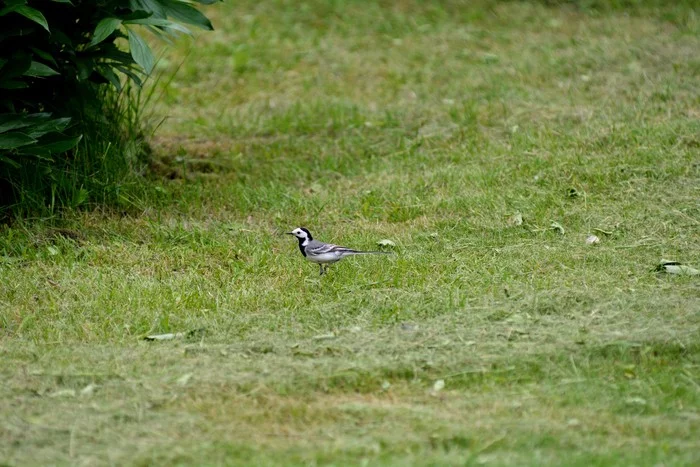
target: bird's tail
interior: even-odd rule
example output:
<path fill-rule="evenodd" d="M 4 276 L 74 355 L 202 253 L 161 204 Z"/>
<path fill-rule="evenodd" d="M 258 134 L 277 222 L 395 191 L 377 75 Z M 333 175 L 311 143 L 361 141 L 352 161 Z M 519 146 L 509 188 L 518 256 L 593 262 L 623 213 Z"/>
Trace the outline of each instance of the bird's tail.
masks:
<path fill-rule="evenodd" d="M 352 254 L 393 254 L 393 252 L 383 251 L 365 251 L 351 250 L 347 253 Z"/>

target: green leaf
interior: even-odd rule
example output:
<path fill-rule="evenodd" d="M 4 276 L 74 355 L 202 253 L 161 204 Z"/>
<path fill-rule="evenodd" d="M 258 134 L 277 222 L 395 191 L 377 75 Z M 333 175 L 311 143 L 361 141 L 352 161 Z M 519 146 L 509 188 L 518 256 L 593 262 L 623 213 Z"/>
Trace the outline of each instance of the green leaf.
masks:
<path fill-rule="evenodd" d="M 135 62 L 143 68 L 146 73 L 151 73 L 154 65 L 154 57 L 149 47 L 143 39 L 135 32 L 130 29 L 128 31 L 129 45 L 131 54 Z"/>
<path fill-rule="evenodd" d="M 121 91 L 121 81 L 112 68 L 108 66 L 97 68 L 97 72 L 106 79 L 114 86 L 117 91 Z"/>
<path fill-rule="evenodd" d="M 32 61 L 28 70 L 23 74 L 26 76 L 39 77 L 43 77 L 59 75 L 59 73 L 53 69 L 46 65 L 36 61 Z"/>
<path fill-rule="evenodd" d="M 124 21 L 124 24 L 135 24 L 155 26 L 160 28 L 167 29 L 187 34 L 192 35 L 191 31 L 186 27 L 172 21 L 160 18 L 155 18 L 152 17 L 148 18 L 134 20 Z"/>
<path fill-rule="evenodd" d="M 80 188 L 80 189 L 75 192 L 74 191 L 73 197 L 72 206 L 75 207 L 79 206 L 85 203 L 89 198 L 89 191 L 84 188 Z"/>
<path fill-rule="evenodd" d="M 133 81 L 140 87 L 143 83 L 138 74 L 133 71 L 130 67 L 124 66 L 116 66 L 115 68 L 122 73 L 128 77 Z"/>
<path fill-rule="evenodd" d="M 68 137 L 64 135 L 58 134 L 43 138 L 35 145 L 29 146 L 18 151 L 19 154 L 33 155 L 38 156 L 46 156 L 63 153 L 75 147 L 82 137 L 82 135 L 75 137 Z"/>
<path fill-rule="evenodd" d="M 147 8 L 146 9 L 135 7 L 132 12 L 125 15 L 121 15 L 120 17 L 124 23 L 131 21 L 143 19 L 151 17 L 165 17 L 161 15 L 157 16 L 153 11 Z"/>
<path fill-rule="evenodd" d="M 12 130 L 40 124 L 47 121 L 50 117 L 51 113 L 18 114 L 18 113 L 5 113 L 0 115 L 0 133 L 6 132 Z"/>
<path fill-rule="evenodd" d="M 113 67 L 120 72 L 124 74 L 139 87 L 143 84 L 143 82 L 137 72 L 132 67 L 120 65 Z"/>
<path fill-rule="evenodd" d="M 34 138 L 38 138 L 48 133 L 55 132 L 60 132 L 64 130 L 69 124 L 72 118 L 66 117 L 65 118 L 61 118 L 50 120 L 40 124 L 29 127 L 25 131 L 28 135 Z"/>
<path fill-rule="evenodd" d="M 49 53 L 40 49 L 38 49 L 34 47 L 30 47 L 30 49 L 42 59 L 47 62 L 51 63 L 54 67 L 58 67 L 57 66 L 56 62 L 53 56 Z"/>
<path fill-rule="evenodd" d="M 0 89 L 9 89 L 7 90 L 16 89 L 20 89 L 29 88 L 28 84 L 20 81 L 10 80 L 0 80 Z"/>
<path fill-rule="evenodd" d="M 4 0 L 5 7 L 0 10 L 0 17 L 7 15 L 9 13 L 15 12 L 21 6 L 26 5 L 27 1 L 25 0 Z"/>
<path fill-rule="evenodd" d="M 73 50 L 76 46 L 71 38 L 65 33 L 59 29 L 55 29 L 51 34 L 51 41 L 56 43 L 57 45 L 64 46 Z M 82 39 L 75 38 L 82 43 Z"/>
<path fill-rule="evenodd" d="M 23 51 L 19 51 L 10 56 L 10 60 L 5 64 L 0 72 L 0 83 L 4 79 L 13 78 L 21 76 L 28 70 L 31 64 L 31 55 Z"/>
<path fill-rule="evenodd" d="M 213 30 L 213 26 L 207 17 L 193 7 L 181 0 L 160 0 L 166 15 L 178 21 L 189 24 L 195 25 L 208 30 Z"/>
<path fill-rule="evenodd" d="M 29 125 L 24 117 L 20 115 L 13 113 L 8 113 L 4 114 L 0 114 L 0 133 L 25 127 Z"/>
<path fill-rule="evenodd" d="M 42 26 L 46 31 L 50 32 L 47 21 L 41 12 L 31 7 L 23 5 L 16 8 L 15 12 L 22 15 L 31 20 Z"/>
<path fill-rule="evenodd" d="M 74 63 L 78 72 L 78 79 L 81 81 L 88 79 L 92 73 L 95 67 L 95 60 L 89 56 L 84 55 L 79 57 L 74 58 Z"/>
<path fill-rule="evenodd" d="M 37 140 L 33 138 L 26 134 L 19 132 L 9 132 L 0 134 L 0 149 L 5 150 L 10 150 L 35 143 Z"/>
<path fill-rule="evenodd" d="M 109 59 L 111 61 L 109 64 L 110 66 L 114 67 L 115 64 L 111 62 L 116 62 L 123 65 L 128 66 L 134 64 L 134 60 L 130 53 L 119 50 L 115 47 L 110 47 L 110 48 L 102 50 L 100 55 L 105 59 Z M 111 43 L 110 46 L 114 46 Z"/>
<path fill-rule="evenodd" d="M 139 10 L 149 12 L 151 16 L 159 18 L 166 18 L 165 12 L 160 0 L 130 0 L 129 4 L 132 11 L 137 11 Z"/>
<path fill-rule="evenodd" d="M 19 51 L 11 56 L 9 61 L 5 63 L 0 72 L 0 89 L 16 89 L 27 88 L 28 86 L 20 77 L 31 67 L 31 59 L 30 55 L 23 51 Z"/>
<path fill-rule="evenodd" d="M 93 37 L 91 41 L 87 47 L 91 47 L 98 44 L 104 40 L 112 34 L 121 24 L 123 20 L 116 18 L 105 18 L 100 21 L 97 25 L 94 32 Z"/>
<path fill-rule="evenodd" d="M 5 164 L 10 166 L 16 169 L 20 168 L 21 166 L 20 164 L 13 160 L 0 154 L 0 165 Z"/>

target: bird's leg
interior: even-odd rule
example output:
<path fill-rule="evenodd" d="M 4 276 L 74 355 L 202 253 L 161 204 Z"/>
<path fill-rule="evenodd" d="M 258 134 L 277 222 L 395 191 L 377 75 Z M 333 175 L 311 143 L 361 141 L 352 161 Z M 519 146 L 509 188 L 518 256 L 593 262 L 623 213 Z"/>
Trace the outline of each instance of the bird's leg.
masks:
<path fill-rule="evenodd" d="M 324 270 L 323 264 L 319 263 L 320 271 L 320 275 L 323 275 L 325 271 Z"/>

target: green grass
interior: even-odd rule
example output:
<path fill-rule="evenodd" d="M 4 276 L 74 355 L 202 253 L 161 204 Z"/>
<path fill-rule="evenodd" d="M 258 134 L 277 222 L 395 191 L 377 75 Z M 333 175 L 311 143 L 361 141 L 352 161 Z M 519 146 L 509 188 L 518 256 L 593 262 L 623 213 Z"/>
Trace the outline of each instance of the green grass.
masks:
<path fill-rule="evenodd" d="M 166 77 L 178 71 L 169 87 L 161 85 L 154 113 L 168 117 L 155 138 L 154 186 L 149 195 L 133 195 L 126 213 L 108 209 L 68 213 L 59 224 L 39 220 L 2 227 L 0 238 L 0 462 L 10 465 L 82 464 L 429 465 L 697 465 L 700 459 L 700 289 L 698 276 L 665 276 L 652 270 L 665 257 L 700 268 L 700 27 L 691 2 L 665 8 L 656 2 L 547 6 L 546 2 L 242 2 L 227 2 L 210 9 L 217 31 L 177 44 L 158 65 Z M 395 242 L 395 256 L 345 259 L 320 278 L 317 266 L 303 262 L 295 241 L 281 233 L 305 225 L 320 239 L 369 250 L 385 237 Z M 145 343 L 145 334 L 200 330 L 191 338 Z M 590 233 L 602 238 L 596 247 L 584 243 Z M 522 213 L 523 225 L 512 224 L 513 214 Z M 446 383 L 441 392 L 431 390 L 440 378 Z"/>

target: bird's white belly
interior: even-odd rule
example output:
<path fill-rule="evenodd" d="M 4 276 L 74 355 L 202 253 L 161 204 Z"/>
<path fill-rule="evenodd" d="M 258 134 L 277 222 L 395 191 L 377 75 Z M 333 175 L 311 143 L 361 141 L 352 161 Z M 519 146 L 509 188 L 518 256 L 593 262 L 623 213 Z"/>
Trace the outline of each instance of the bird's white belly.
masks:
<path fill-rule="evenodd" d="M 342 257 L 333 251 L 329 253 L 325 253 L 318 255 L 313 256 L 311 255 L 307 255 L 307 259 L 312 262 L 317 263 L 332 263 L 337 261 Z"/>

